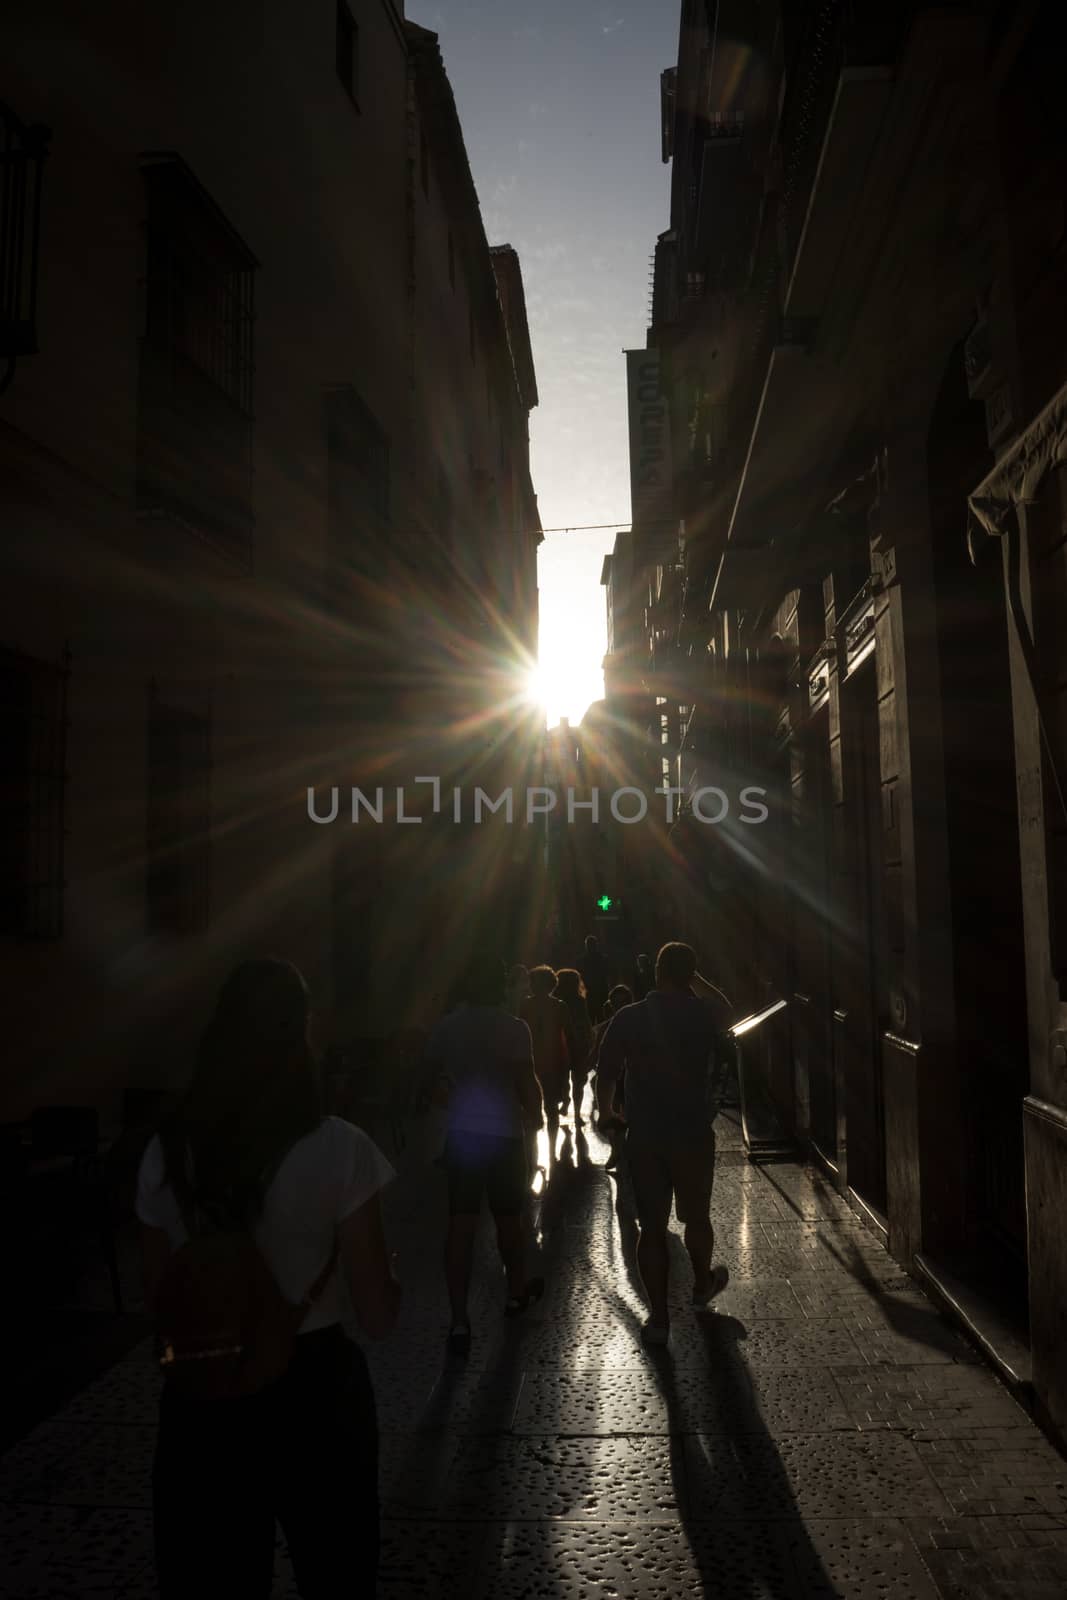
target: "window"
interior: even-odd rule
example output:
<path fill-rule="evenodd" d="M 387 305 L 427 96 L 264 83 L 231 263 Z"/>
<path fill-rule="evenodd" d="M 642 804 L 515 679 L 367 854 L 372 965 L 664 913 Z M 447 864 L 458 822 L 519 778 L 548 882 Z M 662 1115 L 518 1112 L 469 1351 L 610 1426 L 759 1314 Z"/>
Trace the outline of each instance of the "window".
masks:
<path fill-rule="evenodd" d="M 17 358 L 37 351 L 36 312 L 41 186 L 42 170 L 50 137 L 48 128 L 26 126 L 0 102 L 0 364 L 0 392 L 7 387 Z"/>
<path fill-rule="evenodd" d="M 448 262 L 448 272 L 450 285 L 454 291 L 456 282 L 455 265 L 455 255 L 453 235 L 449 229 L 447 242 Z"/>
<path fill-rule="evenodd" d="M 209 915 L 211 803 L 211 719 L 161 701 L 153 685 L 149 707 L 147 774 L 146 902 L 149 931 L 158 933 L 189 934 L 205 929 Z"/>
<path fill-rule="evenodd" d="M 146 191 L 146 244 L 138 422 L 138 515 L 166 518 L 191 528 L 217 547 L 247 563 L 251 549 L 255 259 L 179 156 L 147 157 L 143 169 Z"/>
<path fill-rule="evenodd" d="M 28 938 L 56 938 L 63 930 L 67 699 L 69 657 L 58 663 L 46 662 L 6 648 L 0 650 L 0 932 Z"/>
<path fill-rule="evenodd" d="M 429 193 L 429 144 L 425 129 L 420 129 L 420 175 L 421 185 L 424 195 L 428 197 Z"/>
<path fill-rule="evenodd" d="M 331 513 L 344 537 L 357 532 L 369 511 L 385 521 L 390 517 L 390 450 L 388 438 L 353 386 L 345 385 L 329 391 L 327 398 L 327 441 L 329 460 L 329 493 Z"/>
<path fill-rule="evenodd" d="M 358 106 L 359 68 L 359 33 L 358 26 L 345 0 L 337 0 L 336 11 L 336 69 L 338 77 L 353 103 Z"/>

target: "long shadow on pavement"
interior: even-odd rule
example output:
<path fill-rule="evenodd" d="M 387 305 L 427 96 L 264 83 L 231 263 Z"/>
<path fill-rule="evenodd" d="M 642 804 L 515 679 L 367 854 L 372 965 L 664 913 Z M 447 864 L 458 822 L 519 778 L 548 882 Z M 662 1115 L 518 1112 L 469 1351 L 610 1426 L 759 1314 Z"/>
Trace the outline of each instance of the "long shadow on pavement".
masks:
<path fill-rule="evenodd" d="M 678 1366 L 670 1349 L 650 1352 L 650 1364 L 667 1405 L 672 1471 L 682 1527 L 705 1593 L 732 1600 L 799 1600 L 810 1586 L 834 1592 L 820 1557 L 809 1537 L 775 1441 L 764 1422 L 750 1373 L 739 1351 L 748 1331 L 737 1317 L 711 1313 L 696 1317 L 703 1357 L 695 1367 Z M 633 1278 L 640 1283 L 636 1260 L 637 1223 L 625 1178 L 618 1184 L 617 1212 Z M 670 1238 L 672 1280 L 687 1282 L 692 1271 L 681 1241 L 673 1234 Z M 806 1576 L 801 1581 L 794 1560 Z"/>

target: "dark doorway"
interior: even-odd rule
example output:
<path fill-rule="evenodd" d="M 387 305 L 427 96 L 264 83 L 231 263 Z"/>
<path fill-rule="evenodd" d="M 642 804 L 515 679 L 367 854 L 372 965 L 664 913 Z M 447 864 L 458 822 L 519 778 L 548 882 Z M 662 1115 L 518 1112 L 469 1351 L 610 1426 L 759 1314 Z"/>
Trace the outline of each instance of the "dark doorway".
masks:
<path fill-rule="evenodd" d="M 968 397 L 961 346 L 953 353 L 935 408 L 927 447 L 939 656 L 944 712 L 945 769 L 954 967 L 959 1103 L 963 1106 L 966 1242 L 973 1264 L 1002 1302 L 1007 1295 L 1023 1313 L 1026 1300 L 1026 1239 L 1022 1120 L 1022 1101 L 1029 1087 L 1021 875 L 1006 606 L 999 551 L 994 543 L 972 567 L 963 537 L 966 495 L 989 469 L 983 406 Z"/>

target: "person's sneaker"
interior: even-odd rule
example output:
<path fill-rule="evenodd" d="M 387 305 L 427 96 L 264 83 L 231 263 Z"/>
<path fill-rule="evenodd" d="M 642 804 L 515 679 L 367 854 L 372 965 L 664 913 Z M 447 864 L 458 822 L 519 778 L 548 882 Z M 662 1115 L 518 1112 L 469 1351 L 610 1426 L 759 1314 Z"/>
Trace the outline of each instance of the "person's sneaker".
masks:
<path fill-rule="evenodd" d="M 669 1325 L 658 1324 L 650 1320 L 643 1325 L 641 1332 L 642 1343 L 647 1348 L 664 1348 L 669 1344 Z"/>
<path fill-rule="evenodd" d="M 713 1268 L 704 1284 L 694 1283 L 692 1294 L 692 1302 L 694 1307 L 699 1309 L 708 1305 L 710 1301 L 723 1291 L 729 1282 L 729 1272 L 725 1265 L 720 1265 Z"/>

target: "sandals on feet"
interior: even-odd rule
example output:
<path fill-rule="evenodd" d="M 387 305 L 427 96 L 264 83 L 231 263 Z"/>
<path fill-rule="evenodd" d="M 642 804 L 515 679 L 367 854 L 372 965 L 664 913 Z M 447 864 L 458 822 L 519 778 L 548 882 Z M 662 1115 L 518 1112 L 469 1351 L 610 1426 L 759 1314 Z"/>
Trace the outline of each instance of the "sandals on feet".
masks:
<path fill-rule="evenodd" d="M 544 1279 L 539 1276 L 529 1280 L 522 1295 L 509 1298 L 506 1302 L 504 1310 L 505 1317 L 513 1318 L 522 1314 L 543 1297 L 545 1286 Z"/>

